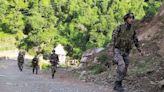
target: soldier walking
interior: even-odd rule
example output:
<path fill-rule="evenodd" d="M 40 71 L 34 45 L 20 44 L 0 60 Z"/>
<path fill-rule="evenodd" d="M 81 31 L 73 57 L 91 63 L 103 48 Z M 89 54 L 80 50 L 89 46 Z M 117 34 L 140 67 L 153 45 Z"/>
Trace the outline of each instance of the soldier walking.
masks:
<path fill-rule="evenodd" d="M 58 55 L 55 53 L 55 50 L 53 50 L 51 55 L 50 56 L 51 69 L 52 73 L 52 78 L 54 78 L 54 74 L 55 74 L 57 69 L 57 65 L 59 61 Z"/>
<path fill-rule="evenodd" d="M 133 26 L 133 22 L 135 18 L 133 14 L 134 13 L 129 13 L 125 15 L 124 18 L 125 23 L 121 25 L 120 25 L 114 30 L 112 35 L 113 47 L 113 56 L 114 60 L 113 61 L 116 65 L 117 63 L 117 72 L 114 88 L 114 90 L 120 91 L 124 91 L 124 89 L 122 85 L 122 82 L 125 76 L 126 76 L 127 70 L 129 63 L 129 57 L 130 51 L 132 48 L 133 44 L 135 45 L 137 49 L 140 53 L 140 55 L 143 55 L 140 48 L 138 41 L 138 39 L 136 35 L 136 33 Z"/>
<path fill-rule="evenodd" d="M 17 59 L 18 63 L 18 67 L 21 72 L 23 69 L 24 60 L 25 52 L 20 50 L 18 54 L 18 58 Z"/>
<path fill-rule="evenodd" d="M 32 60 L 32 66 L 33 70 L 32 71 L 34 75 L 34 73 L 38 74 L 39 64 L 39 53 L 37 53 Z"/>

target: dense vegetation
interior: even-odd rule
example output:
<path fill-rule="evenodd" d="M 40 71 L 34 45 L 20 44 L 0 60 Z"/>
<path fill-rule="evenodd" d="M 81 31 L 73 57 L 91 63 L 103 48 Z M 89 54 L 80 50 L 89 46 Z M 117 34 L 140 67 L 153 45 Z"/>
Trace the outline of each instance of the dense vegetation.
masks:
<path fill-rule="evenodd" d="M 48 54 L 52 49 L 55 46 L 59 43 L 63 44 L 68 53 L 68 55 L 78 59 L 81 53 L 87 49 L 95 47 L 103 47 L 110 43 L 112 30 L 119 24 L 123 22 L 122 18 L 124 14 L 128 12 L 132 12 L 136 15 L 136 19 L 139 20 L 145 17 L 149 17 L 154 15 L 157 11 L 161 4 L 162 0 L 105 0 L 0 0 L 0 30 L 6 33 L 15 34 L 16 38 L 19 43 L 17 44 L 19 48 L 26 49 L 29 53 L 34 53 L 39 46 L 44 54 Z M 28 36 L 24 37 L 24 34 Z"/>

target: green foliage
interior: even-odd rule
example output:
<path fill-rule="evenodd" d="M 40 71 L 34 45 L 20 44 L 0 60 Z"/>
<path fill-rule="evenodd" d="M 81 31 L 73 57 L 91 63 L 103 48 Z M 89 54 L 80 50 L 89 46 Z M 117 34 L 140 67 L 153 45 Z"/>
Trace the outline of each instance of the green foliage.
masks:
<path fill-rule="evenodd" d="M 109 56 L 105 54 L 101 54 L 103 55 L 99 56 L 97 60 L 99 60 L 97 61 L 101 63 L 99 64 L 104 64 L 104 65 L 108 63 L 109 57 Z"/>
<path fill-rule="evenodd" d="M 49 61 L 41 60 L 43 61 L 39 61 L 39 66 L 41 70 L 43 69 L 44 70 L 49 69 L 51 67 L 51 63 L 50 65 Z"/>
<path fill-rule="evenodd" d="M 10 34 L 6 33 L 0 31 L 0 51 L 11 50 L 16 49 L 16 45 L 15 47 L 16 42 L 15 35 Z"/>
<path fill-rule="evenodd" d="M 110 42 L 113 29 L 119 24 L 123 22 L 122 18 L 126 13 L 130 11 L 135 14 L 137 20 L 141 19 L 145 16 L 152 15 L 156 14 L 157 10 L 161 4 L 163 0 L 150 0 L 150 2 L 144 2 L 144 0 L 0 0 L 0 30 L 7 33 L 16 34 L 16 38 L 19 42 L 19 47 L 25 49 L 30 52 L 33 53 L 37 50 L 33 48 L 41 47 L 39 46 L 44 45 L 41 49 L 42 49 L 44 54 L 50 53 L 53 47 L 59 43 L 64 45 L 68 53 L 68 55 L 74 58 L 78 58 L 81 56 L 82 52 L 89 48 L 102 47 L 106 46 Z M 23 37 L 22 32 L 28 36 L 25 38 L 21 38 Z"/>
<path fill-rule="evenodd" d="M 107 69 L 105 66 L 100 64 L 95 64 L 97 65 L 90 66 L 91 73 L 94 74 L 99 74 L 103 72 Z"/>
<path fill-rule="evenodd" d="M 22 31 L 18 31 L 16 35 L 16 40 L 20 41 L 21 40 L 23 39 L 24 35 Z"/>
<path fill-rule="evenodd" d="M 50 68 L 50 65 L 44 64 L 42 66 L 43 71 L 44 70 L 46 70 Z"/>
<path fill-rule="evenodd" d="M 36 50 L 33 48 L 32 48 L 28 50 L 28 53 L 31 55 L 36 55 Z M 25 47 L 22 49 L 26 48 L 28 47 Z"/>
<path fill-rule="evenodd" d="M 162 3 L 160 3 L 164 0 L 150 0 L 147 4 L 146 8 L 145 6 L 144 9 L 146 13 L 146 16 L 149 17 L 154 16 L 157 12 L 159 7 L 160 7 Z"/>

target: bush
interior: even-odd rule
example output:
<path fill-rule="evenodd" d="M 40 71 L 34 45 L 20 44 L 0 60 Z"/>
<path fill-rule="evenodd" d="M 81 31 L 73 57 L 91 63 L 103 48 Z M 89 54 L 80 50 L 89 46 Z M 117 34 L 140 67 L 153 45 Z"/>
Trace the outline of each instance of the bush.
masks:
<path fill-rule="evenodd" d="M 49 61 L 47 60 L 43 60 L 39 61 L 39 66 L 42 71 L 42 69 L 45 70 L 47 69 L 50 68 L 51 65 Z"/>
<path fill-rule="evenodd" d="M 158 1 L 155 0 L 148 2 L 146 7 L 144 7 L 144 9 L 146 13 L 146 17 L 150 17 L 155 15 L 159 9 L 159 7 L 160 7 L 162 3 L 161 2 L 163 1 Z"/>
<path fill-rule="evenodd" d="M 28 52 L 30 55 L 36 55 L 36 51 L 33 47 L 32 49 L 29 49 Z"/>
<path fill-rule="evenodd" d="M 18 31 L 16 35 L 16 40 L 19 41 L 22 39 L 23 39 L 24 34 L 23 33 L 22 31 Z"/>
<path fill-rule="evenodd" d="M 107 54 L 103 54 L 99 56 L 97 60 L 98 60 L 99 63 L 104 65 L 108 63 L 109 58 Z"/>
<path fill-rule="evenodd" d="M 92 74 L 99 74 L 107 70 L 108 69 L 104 66 L 105 65 L 97 64 L 92 66 L 88 69 L 90 69 Z"/>
<path fill-rule="evenodd" d="M 15 35 L 2 32 L 0 32 L 0 51 L 11 50 L 16 49 L 16 45 L 14 44 L 16 44 Z"/>

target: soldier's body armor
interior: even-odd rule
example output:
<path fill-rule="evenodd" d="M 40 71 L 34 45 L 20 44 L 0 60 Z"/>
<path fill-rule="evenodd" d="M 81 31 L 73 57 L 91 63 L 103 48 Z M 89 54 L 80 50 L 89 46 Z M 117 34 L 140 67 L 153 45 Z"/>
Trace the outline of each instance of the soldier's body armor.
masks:
<path fill-rule="evenodd" d="M 24 61 L 24 55 L 20 54 L 19 54 L 18 58 L 18 62 L 23 63 Z"/>
<path fill-rule="evenodd" d="M 50 59 L 51 64 L 55 65 L 54 64 L 56 65 L 58 62 L 58 55 L 54 54 L 51 54 Z"/>
<path fill-rule="evenodd" d="M 124 25 L 120 25 L 120 30 L 118 34 L 118 36 L 115 42 L 115 48 L 117 48 L 122 51 L 125 52 L 129 52 L 132 48 L 133 44 L 133 40 L 134 32 L 135 32 L 132 26 L 129 30 L 127 27 L 127 25 L 123 24 Z"/>

